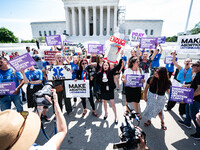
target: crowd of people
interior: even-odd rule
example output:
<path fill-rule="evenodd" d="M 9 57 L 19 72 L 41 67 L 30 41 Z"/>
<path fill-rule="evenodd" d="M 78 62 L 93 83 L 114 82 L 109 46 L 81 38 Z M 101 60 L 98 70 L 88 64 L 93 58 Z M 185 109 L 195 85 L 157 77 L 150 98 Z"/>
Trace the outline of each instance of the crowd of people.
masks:
<path fill-rule="evenodd" d="M 123 84 L 122 92 L 126 97 L 126 104 L 132 104 L 134 109 L 136 112 L 139 119 L 148 119 L 144 124 L 145 128 L 151 125 L 151 119 L 156 117 L 158 115 L 161 121 L 161 129 L 167 130 L 167 126 L 164 121 L 163 109 L 166 107 L 166 111 L 170 111 L 177 102 L 168 101 L 166 106 L 167 99 L 166 93 L 170 93 L 170 87 L 172 84 L 170 78 L 175 71 L 174 79 L 183 84 L 183 87 L 194 88 L 194 93 L 193 104 L 188 104 L 181 102 L 179 108 L 179 112 L 181 116 L 185 117 L 184 121 L 179 120 L 178 122 L 182 125 L 188 128 L 191 128 L 191 121 L 195 122 L 196 133 L 190 135 L 195 139 L 200 140 L 200 113 L 198 113 L 200 108 L 200 61 L 193 63 L 191 59 L 189 58 L 184 61 L 184 66 L 179 65 L 175 58 L 176 52 L 174 51 L 171 53 L 173 64 L 162 67 L 160 65 L 160 60 L 163 50 L 161 45 L 157 44 L 155 50 L 149 50 L 150 54 L 145 50 L 140 51 L 140 45 L 131 51 L 131 57 L 127 59 L 122 50 L 121 54 L 121 58 L 118 64 L 114 64 L 104 60 L 104 54 L 94 55 L 96 54 L 87 55 L 87 51 L 85 49 L 85 55 L 81 55 L 76 53 L 72 56 L 66 56 L 62 46 L 61 48 L 54 47 L 54 51 L 61 51 L 61 53 L 55 53 L 55 62 L 48 62 L 43 60 L 37 49 L 30 50 L 30 47 L 26 47 L 27 52 L 31 55 L 36 62 L 36 65 L 24 70 L 23 68 L 19 73 L 9 66 L 8 61 L 18 56 L 18 52 L 13 53 L 8 57 L 6 53 L 2 52 L 0 59 L 0 83 L 7 82 L 15 82 L 15 92 L 11 95 L 0 95 L 0 107 L 2 112 L 11 109 L 11 102 L 13 102 L 18 112 L 23 112 L 23 105 L 22 101 L 27 101 L 28 108 L 35 108 L 36 106 L 33 96 L 37 91 L 41 90 L 44 84 L 48 82 L 46 66 L 51 65 L 57 66 L 66 64 L 71 65 L 72 80 L 75 82 L 78 80 L 89 80 L 90 90 L 89 102 L 92 108 L 92 116 L 99 117 L 98 111 L 96 110 L 95 101 L 99 103 L 103 101 L 104 115 L 104 120 L 106 120 L 108 116 L 107 108 L 108 106 L 108 101 L 110 102 L 115 118 L 113 118 L 114 123 L 118 124 L 117 110 L 115 104 L 115 100 L 114 89 L 119 90 L 119 80 L 121 80 Z M 73 115 L 72 99 L 66 97 L 64 80 L 54 80 L 52 83 L 56 90 L 53 91 L 56 102 L 56 110 L 60 113 L 63 109 L 63 102 L 64 100 L 65 109 L 69 117 Z M 134 75 L 144 75 L 144 79 L 141 80 L 143 87 L 132 87 L 126 86 L 127 81 L 126 76 L 131 74 Z M 46 114 L 48 107 L 44 106 L 39 113 L 42 120 L 50 121 Z M 80 97 L 83 109 L 82 116 L 83 118 L 87 112 L 86 103 L 86 98 Z M 139 112 L 140 99 L 144 99 L 147 103 L 144 112 Z M 27 84 L 26 92 L 23 92 L 22 85 Z M 128 115 L 129 111 L 127 107 L 123 115 Z M 73 102 L 77 103 L 77 98 L 73 98 Z M 63 130 L 62 138 L 67 133 Z M 64 123 L 60 128 L 67 127 Z M 174 71 L 174 65 L 178 69 Z M 90 69 L 94 70 L 92 75 Z M 61 120 L 63 119 L 61 115 Z"/>

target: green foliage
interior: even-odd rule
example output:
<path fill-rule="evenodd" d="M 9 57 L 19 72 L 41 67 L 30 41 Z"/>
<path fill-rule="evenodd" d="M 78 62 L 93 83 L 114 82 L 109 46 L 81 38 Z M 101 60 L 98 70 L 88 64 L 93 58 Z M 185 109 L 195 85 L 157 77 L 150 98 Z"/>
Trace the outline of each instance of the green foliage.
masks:
<path fill-rule="evenodd" d="M 44 43 L 45 43 L 45 37 L 40 37 L 38 38 L 39 42 Z"/>
<path fill-rule="evenodd" d="M 17 37 L 14 36 L 13 32 L 3 27 L 1 28 L 0 29 L 0 43 L 17 43 L 18 42 Z"/>
<path fill-rule="evenodd" d="M 166 42 L 177 42 L 177 36 L 171 36 L 173 37 L 168 37 L 166 38 Z"/>
<path fill-rule="evenodd" d="M 33 40 L 22 40 L 21 43 L 35 43 L 35 39 L 31 39 Z"/>
<path fill-rule="evenodd" d="M 190 31 L 192 35 L 200 33 L 200 27 L 198 28 L 194 28 Z"/>

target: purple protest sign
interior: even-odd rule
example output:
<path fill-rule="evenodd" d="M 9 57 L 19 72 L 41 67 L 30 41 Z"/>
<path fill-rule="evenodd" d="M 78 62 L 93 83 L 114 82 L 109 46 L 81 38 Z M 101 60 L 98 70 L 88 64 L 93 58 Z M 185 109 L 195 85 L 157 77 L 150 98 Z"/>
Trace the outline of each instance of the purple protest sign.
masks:
<path fill-rule="evenodd" d="M 171 64 L 169 65 L 173 64 L 172 59 L 174 59 L 170 56 L 166 56 L 164 62 L 166 64 Z M 177 62 L 177 57 L 175 59 Z"/>
<path fill-rule="evenodd" d="M 99 54 L 103 54 L 104 46 L 104 44 L 88 44 L 88 53 Z"/>
<path fill-rule="evenodd" d="M 60 35 L 52 35 L 50 36 L 45 36 L 47 46 L 61 45 L 62 45 L 62 40 Z"/>
<path fill-rule="evenodd" d="M 127 74 L 126 77 L 127 82 L 126 82 L 125 86 L 132 87 L 143 87 L 143 82 L 142 84 L 141 80 L 144 79 L 144 75 L 137 75 L 131 74 Z"/>
<path fill-rule="evenodd" d="M 162 37 L 158 37 L 157 43 L 165 43 L 166 37 L 164 36 Z"/>
<path fill-rule="evenodd" d="M 156 47 L 157 42 L 157 38 L 151 37 L 142 37 L 140 41 L 141 48 L 151 49 L 155 49 Z"/>
<path fill-rule="evenodd" d="M 28 54 L 30 53 L 26 53 L 24 54 L 19 56 L 7 62 L 18 72 L 22 69 L 21 68 L 25 69 L 30 67 L 36 65 L 36 63 L 33 58 Z"/>
<path fill-rule="evenodd" d="M 15 89 L 15 82 L 2 82 L 4 83 L 0 83 L 0 95 L 12 95 L 14 93 Z"/>
<path fill-rule="evenodd" d="M 170 101 L 183 102 L 190 104 L 194 103 L 193 102 L 194 90 L 193 88 L 180 87 L 172 86 L 170 88 L 170 92 L 169 99 Z"/>

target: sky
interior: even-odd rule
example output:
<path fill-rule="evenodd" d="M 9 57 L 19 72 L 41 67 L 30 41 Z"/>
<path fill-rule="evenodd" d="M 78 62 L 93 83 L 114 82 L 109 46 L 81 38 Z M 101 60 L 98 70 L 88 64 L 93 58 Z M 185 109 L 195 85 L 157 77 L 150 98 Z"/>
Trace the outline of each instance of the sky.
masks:
<path fill-rule="evenodd" d="M 14 32 L 14 35 L 25 40 L 32 39 L 32 33 L 31 29 L 30 22 L 41 21 L 61 21 L 65 20 L 65 16 L 64 5 L 62 0 L 0 0 L 0 27 L 5 27 Z M 120 0 L 120 5 L 126 6 L 126 19 L 156 19 L 163 20 L 162 36 L 170 36 L 177 35 L 178 32 L 184 32 L 187 18 L 190 4 L 191 0 Z M 200 0 L 193 0 L 193 4 L 188 27 L 188 30 L 192 29 L 200 20 Z"/>

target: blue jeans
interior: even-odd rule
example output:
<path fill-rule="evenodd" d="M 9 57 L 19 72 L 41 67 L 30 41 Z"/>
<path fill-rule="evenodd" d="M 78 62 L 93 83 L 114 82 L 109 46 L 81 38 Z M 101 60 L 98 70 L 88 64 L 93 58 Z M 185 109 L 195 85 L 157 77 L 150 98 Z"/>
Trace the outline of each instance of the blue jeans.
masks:
<path fill-rule="evenodd" d="M 18 112 L 24 111 L 23 110 L 23 105 L 21 97 L 21 93 L 17 95 L 7 96 L 2 97 L 4 98 L 0 98 L 0 105 L 1 111 L 3 111 L 7 109 L 11 109 L 11 102 L 13 102 Z"/>
<path fill-rule="evenodd" d="M 191 125 L 191 121 L 192 119 L 196 127 L 196 132 L 199 136 L 200 134 L 200 126 L 197 124 L 196 119 L 196 115 L 199 111 L 200 107 L 200 103 L 195 101 L 195 102 L 192 103 L 194 104 L 186 104 L 186 119 L 184 121 L 185 124 L 190 125 Z"/>

